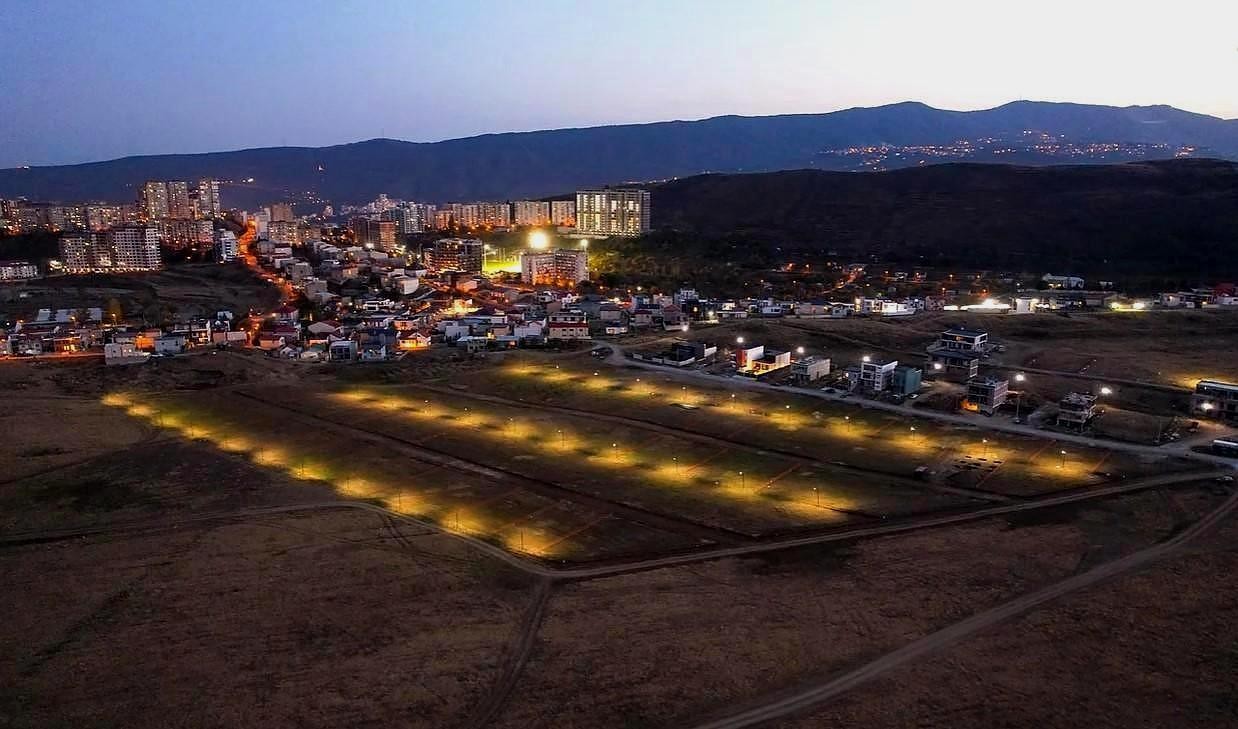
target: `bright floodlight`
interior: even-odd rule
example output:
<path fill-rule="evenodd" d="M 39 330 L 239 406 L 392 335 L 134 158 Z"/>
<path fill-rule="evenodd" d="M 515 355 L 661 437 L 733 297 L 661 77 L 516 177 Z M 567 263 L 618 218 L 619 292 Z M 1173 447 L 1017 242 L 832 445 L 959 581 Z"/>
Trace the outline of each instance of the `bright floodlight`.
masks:
<path fill-rule="evenodd" d="M 1026 377 L 1025 374 L 1021 373 L 1016 373 L 1015 378 L 1017 382 L 1021 382 L 1025 381 Z"/>
<path fill-rule="evenodd" d="M 531 249 L 542 250 L 548 248 L 550 243 L 549 237 L 544 231 L 536 230 L 529 233 L 528 238 L 528 244 Z"/>
<path fill-rule="evenodd" d="M 805 352 L 805 348 L 801 346 L 800 346 L 796 348 L 796 353 L 802 356 Z"/>
<path fill-rule="evenodd" d="M 871 360 L 871 356 L 867 355 L 863 355 L 862 357 L 862 361 L 865 362 L 870 362 Z"/>
<path fill-rule="evenodd" d="M 1099 392 L 1103 395 L 1111 395 L 1113 391 L 1110 387 L 1106 386 L 1102 386 Z"/>
<path fill-rule="evenodd" d="M 744 337 L 742 336 L 737 336 L 736 339 L 736 343 L 739 344 L 743 344 L 744 342 Z"/>
<path fill-rule="evenodd" d="M 1212 403 L 1205 403 L 1201 404 L 1201 409 L 1205 411 L 1209 411 L 1213 409 L 1213 407 Z"/>

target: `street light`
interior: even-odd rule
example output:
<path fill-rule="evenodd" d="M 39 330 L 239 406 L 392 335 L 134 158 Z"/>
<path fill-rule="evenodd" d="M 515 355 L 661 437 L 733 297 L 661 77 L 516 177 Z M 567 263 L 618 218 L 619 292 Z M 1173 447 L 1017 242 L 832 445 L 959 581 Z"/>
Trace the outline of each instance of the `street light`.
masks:
<path fill-rule="evenodd" d="M 1061 450 L 1060 455 L 1061 457 L 1059 467 L 1064 468 L 1067 452 L 1066 450 Z"/>
<path fill-rule="evenodd" d="M 736 339 L 736 343 L 739 344 L 743 344 L 745 340 L 743 336 L 737 336 Z"/>
<path fill-rule="evenodd" d="M 746 479 L 744 471 L 739 471 L 739 475 L 741 479 L 741 488 L 746 489 Z"/>

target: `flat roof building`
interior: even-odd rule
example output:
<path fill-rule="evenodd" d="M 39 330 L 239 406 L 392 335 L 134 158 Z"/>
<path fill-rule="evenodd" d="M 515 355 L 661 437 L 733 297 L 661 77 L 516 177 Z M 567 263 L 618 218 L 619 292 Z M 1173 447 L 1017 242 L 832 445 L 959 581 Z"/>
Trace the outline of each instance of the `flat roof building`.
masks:
<path fill-rule="evenodd" d="M 630 188 L 579 190 L 576 196 L 576 226 L 579 233 L 586 235 L 636 237 L 648 232 L 650 228 L 650 193 L 646 190 Z"/>

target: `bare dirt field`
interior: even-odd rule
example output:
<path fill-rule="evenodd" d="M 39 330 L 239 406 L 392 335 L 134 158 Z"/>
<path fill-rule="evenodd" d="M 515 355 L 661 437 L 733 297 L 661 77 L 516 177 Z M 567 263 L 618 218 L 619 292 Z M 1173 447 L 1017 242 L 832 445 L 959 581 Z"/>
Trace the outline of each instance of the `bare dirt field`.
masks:
<path fill-rule="evenodd" d="M 0 726 L 247 727 L 251 726 L 602 727 L 657 729 L 689 725 L 761 696 L 830 677 L 984 609 L 1166 539 L 1227 498 L 1220 483 L 1190 484 L 877 539 L 853 540 L 594 579 L 589 575 L 547 584 L 456 537 L 478 538 L 540 566 L 615 565 L 656 555 L 755 543 L 771 534 L 867 525 L 1183 469 L 1183 464 L 1091 448 L 1062 448 L 1052 439 L 998 435 L 792 396 L 697 386 L 568 354 L 348 368 L 300 367 L 241 353 L 174 358 L 120 378 L 96 363 L 0 365 L 0 383 L 16 393 L 0 461 L 11 476 L 0 483 L 0 621 Z M 1165 726 L 1177 701 L 1217 726 L 1233 708 L 1231 611 L 1224 603 L 1238 527 L 1229 526 L 1190 555 L 1084 594 L 1126 591 L 1092 604 L 1071 597 L 862 690 L 801 725 L 1078 725 L 1073 717 L 1101 715 L 1092 725 Z M 385 507 L 390 514 L 317 505 L 338 502 Z M 937 475 L 924 483 L 907 477 L 921 463 Z M 1106 698 L 1087 705 L 1093 672 Z M 1062 675 L 1072 682 L 1052 704 Z"/>
<path fill-rule="evenodd" d="M 730 560 L 691 567 L 594 581 L 560 590 L 552 601 L 538 645 L 501 727 L 689 727 L 725 706 L 769 691 L 796 685 L 856 665 L 992 605 L 1105 560 L 1133 551 L 1169 534 L 1179 521 L 1221 501 L 1205 489 L 1181 498 L 1182 518 L 1171 515 L 1162 496 L 1151 494 L 1064 513 L 1041 523 L 987 522 L 968 527 L 826 549 L 805 550 L 764 559 Z M 813 726 L 863 726 L 846 722 Z"/>
<path fill-rule="evenodd" d="M 17 728 L 90 726 L 143 727 L 403 726 L 436 727 L 459 725 L 495 679 L 533 589 L 526 579 L 474 554 L 450 538 L 387 525 L 376 515 L 333 511 L 267 517 L 257 521 L 186 529 L 163 535 L 96 538 L 4 549 L 0 554 L 7 598 L 0 603 L 0 725 Z"/>
<path fill-rule="evenodd" d="M 1233 526 L 1181 557 L 1079 593 L 975 637 L 923 663 L 902 668 L 831 703 L 802 719 L 776 724 L 787 729 L 833 726 L 906 727 L 1111 727 L 1115 729 L 1177 727 L 1230 727 L 1238 725 L 1238 608 L 1231 597 L 1238 588 L 1238 531 Z"/>

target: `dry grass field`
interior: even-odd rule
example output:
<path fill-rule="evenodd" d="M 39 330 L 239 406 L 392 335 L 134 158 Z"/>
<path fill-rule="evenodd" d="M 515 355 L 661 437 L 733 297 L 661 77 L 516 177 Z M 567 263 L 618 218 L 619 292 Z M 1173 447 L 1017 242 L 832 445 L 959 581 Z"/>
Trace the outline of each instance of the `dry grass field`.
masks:
<path fill-rule="evenodd" d="M 551 603 L 539 644 L 501 728 L 689 727 L 720 710 L 769 692 L 819 679 L 859 664 L 981 610 L 1090 566 L 1146 546 L 1171 532 L 1178 521 L 1216 504 L 1221 499 L 1205 489 L 1186 493 L 1171 511 L 1155 493 L 1060 514 L 1042 523 L 990 521 L 958 529 L 864 542 L 848 547 L 806 550 L 763 559 L 741 559 L 595 581 L 561 589 Z M 862 726 L 864 722 L 822 722 L 804 726 Z M 867 698 L 876 714 L 884 702 L 876 692 Z M 970 678 L 983 684 L 984 674 Z"/>
<path fill-rule="evenodd" d="M 829 462 L 837 462 L 866 473 L 910 477 L 919 466 L 928 466 L 942 484 L 1006 495 L 1025 496 L 1079 487 L 1118 477 L 1130 478 L 1177 468 L 1181 465 L 1088 446 L 1054 444 L 1051 433 L 1041 437 L 983 432 L 975 428 L 924 420 L 797 395 L 790 390 L 775 395 L 728 388 L 725 378 L 714 384 L 684 384 L 669 375 L 597 365 L 514 362 L 459 377 L 457 383 L 479 393 L 500 395 L 508 399 L 653 421 L 662 426 L 731 439 Z"/>
<path fill-rule="evenodd" d="M 1238 609 L 1232 596 L 1238 588 L 1238 530 L 1232 524 L 1180 557 L 1074 595 L 977 636 L 929 660 L 902 668 L 829 704 L 803 718 L 776 724 L 787 729 L 807 729 L 824 726 L 911 727 L 1102 727 L 1108 729 L 1160 729 L 1164 727 L 1233 727 L 1238 723 Z"/>
<path fill-rule="evenodd" d="M 0 725 L 16 729 L 58 727 L 273 727 L 277 726 L 434 727 L 458 725 L 494 680 L 532 591 L 526 579 L 480 557 L 452 539 L 404 527 L 397 530 L 373 514 L 326 511 L 183 529 L 163 534 L 97 538 L 5 549 L 0 554 L 7 598 L 0 605 Z"/>
<path fill-rule="evenodd" d="M 481 708 L 498 706 L 489 727 L 682 727 L 768 693 L 827 678 L 990 606 L 1147 546 L 1179 531 L 1225 498 L 1216 484 L 1188 485 L 877 539 L 849 541 L 554 585 L 540 614 L 540 581 L 455 536 L 478 538 L 544 566 L 596 565 L 751 542 L 786 532 L 871 524 L 1179 469 L 1182 465 L 1090 448 L 1061 449 L 1051 439 L 997 435 L 795 396 L 686 384 L 655 373 L 601 366 L 578 354 L 371 368 L 308 368 L 240 354 L 179 357 L 119 375 L 94 363 L 0 366 L 0 383 L 15 391 L 0 462 L 8 475 L 0 484 L 0 621 L 0 727 L 476 726 Z M 1166 695 L 1216 720 L 1223 712 L 1230 610 L 1221 606 L 1237 527 L 1184 558 L 1086 593 L 1125 592 L 1084 606 L 1071 597 L 914 666 L 879 684 L 799 721 L 883 726 L 994 725 L 994 708 L 1050 726 L 1090 711 L 1084 677 L 1094 672 L 1111 698 L 1097 706 L 1137 727 L 1168 717 Z M 1022 694 L 1052 699 L 1058 661 L 1072 681 L 1060 709 L 1017 706 Z M 1123 689 L 1149 710 L 1113 706 Z M 933 468 L 930 482 L 908 478 L 918 464 Z M 362 509 L 373 504 L 413 520 Z M 1173 689 L 1195 675 L 1199 686 Z"/>

